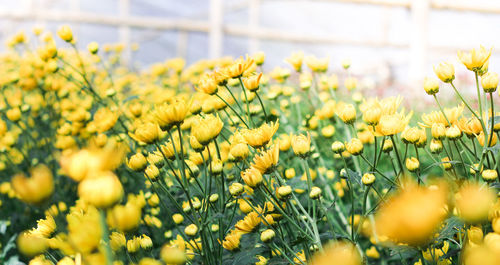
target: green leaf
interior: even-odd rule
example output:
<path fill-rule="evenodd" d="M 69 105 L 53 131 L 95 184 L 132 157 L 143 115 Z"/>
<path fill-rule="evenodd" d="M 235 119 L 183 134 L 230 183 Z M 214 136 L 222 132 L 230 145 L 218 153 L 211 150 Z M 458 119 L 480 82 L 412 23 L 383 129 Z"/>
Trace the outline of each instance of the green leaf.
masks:
<path fill-rule="evenodd" d="M 400 256 L 404 259 L 410 258 L 414 257 L 418 255 L 418 250 L 412 247 L 408 246 L 395 246 L 390 248 L 390 255 L 399 257 Z"/>
<path fill-rule="evenodd" d="M 445 239 L 446 238 L 452 238 L 455 233 L 456 233 L 458 228 L 459 229 L 464 226 L 464 222 L 456 216 L 452 216 L 454 217 L 451 217 L 445 221 L 445 227 L 441 230 L 437 239 L 437 241 L 440 241 Z"/>
<path fill-rule="evenodd" d="M 349 169 L 347 169 L 347 173 L 350 179 L 355 181 L 355 182 L 361 186 L 362 185 L 361 176 L 358 172 L 353 171 Z"/>

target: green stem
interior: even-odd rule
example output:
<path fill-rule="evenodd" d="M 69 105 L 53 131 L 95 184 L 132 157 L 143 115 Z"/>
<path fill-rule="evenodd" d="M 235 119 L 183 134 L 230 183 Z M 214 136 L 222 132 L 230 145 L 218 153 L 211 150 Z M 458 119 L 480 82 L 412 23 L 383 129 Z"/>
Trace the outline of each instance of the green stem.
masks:
<path fill-rule="evenodd" d="M 109 232 L 108 227 L 106 221 L 106 215 L 105 210 L 101 209 L 99 210 L 100 216 L 100 224 L 102 231 L 102 238 L 103 242 L 106 261 L 106 265 L 112 265 L 113 263 L 113 254 L 110 246 L 109 237 Z"/>

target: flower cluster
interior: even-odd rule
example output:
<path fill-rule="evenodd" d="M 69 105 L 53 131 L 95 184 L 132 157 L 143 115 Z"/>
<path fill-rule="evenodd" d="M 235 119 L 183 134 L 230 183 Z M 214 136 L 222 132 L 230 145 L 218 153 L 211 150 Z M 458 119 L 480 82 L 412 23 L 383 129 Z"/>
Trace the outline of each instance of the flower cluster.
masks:
<path fill-rule="evenodd" d="M 443 62 L 433 68 L 438 79 L 426 78 L 422 87 L 436 102 L 436 107 L 423 114 L 409 108 L 401 96 L 382 98 L 369 97 L 350 70 L 350 61 L 344 61 L 339 71 L 333 71 L 328 59 L 295 53 L 284 60 L 290 65 L 263 72 L 266 54 L 260 53 L 236 59 L 226 58 L 198 61 L 190 66 L 180 57 L 155 64 L 143 72 L 137 72 L 124 66 L 121 61 L 122 45 L 102 45 L 92 42 L 82 51 L 70 27 L 62 26 L 56 33 L 63 43 L 59 45 L 52 34 L 40 28 L 33 29 L 38 48 L 31 50 L 27 34 L 18 33 L 8 43 L 10 49 L 0 56 L 0 231 L 0 264 L 21 260 L 32 265 L 209 264 L 311 264 L 315 265 L 408 264 L 473 264 L 492 265 L 500 263 L 500 219 L 498 139 L 500 128 L 494 106 L 499 76 L 487 69 L 491 51 L 482 47 L 469 53 L 459 52 L 459 59 L 476 79 L 477 99 L 467 99 L 455 85 L 455 69 L 453 63 Z M 439 100 L 440 86 L 452 88 L 460 101 L 444 109 Z"/>

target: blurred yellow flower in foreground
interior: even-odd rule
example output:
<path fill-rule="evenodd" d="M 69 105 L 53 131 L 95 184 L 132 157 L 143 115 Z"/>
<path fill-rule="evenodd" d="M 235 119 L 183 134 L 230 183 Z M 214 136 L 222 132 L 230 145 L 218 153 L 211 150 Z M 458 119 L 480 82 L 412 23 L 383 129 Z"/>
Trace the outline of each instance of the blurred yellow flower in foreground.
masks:
<path fill-rule="evenodd" d="M 403 183 L 403 188 L 388 200 L 386 204 L 382 205 L 376 216 L 376 233 L 380 236 L 386 236 L 392 241 L 396 243 L 403 243 L 416 246 L 424 244 L 430 240 L 434 233 L 447 215 L 446 206 L 447 208 L 447 189 L 445 185 L 427 187 L 419 186 L 412 182 Z"/>
<path fill-rule="evenodd" d="M 335 242 L 325 247 L 324 252 L 321 252 L 314 256 L 312 260 L 311 265 L 361 265 L 362 260 L 355 246 L 350 243 L 342 242 Z"/>
<path fill-rule="evenodd" d="M 12 179 L 12 187 L 21 200 L 30 203 L 39 203 L 46 199 L 53 193 L 54 189 L 53 177 L 52 173 L 48 167 L 44 165 L 39 165 L 31 170 L 31 176 L 28 178 L 22 174 L 15 175 Z"/>

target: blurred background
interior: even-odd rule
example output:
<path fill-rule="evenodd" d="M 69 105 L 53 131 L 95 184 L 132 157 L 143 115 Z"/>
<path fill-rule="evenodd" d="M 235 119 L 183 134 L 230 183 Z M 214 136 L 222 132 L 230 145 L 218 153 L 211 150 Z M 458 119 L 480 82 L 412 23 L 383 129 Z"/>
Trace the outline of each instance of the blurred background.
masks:
<path fill-rule="evenodd" d="M 493 0 L 266 0 L 16 0 L 0 0 L 0 39 L 5 42 L 8 37 L 20 30 L 28 33 L 36 24 L 54 32 L 61 24 L 70 24 L 82 49 L 91 41 L 102 43 L 125 43 L 124 57 L 137 66 L 143 68 L 168 58 L 183 57 L 190 63 L 205 58 L 214 58 L 226 55 L 237 57 L 259 51 L 266 52 L 265 70 L 278 66 L 285 66 L 284 58 L 298 49 L 321 58 L 328 56 L 331 62 L 329 70 L 340 71 L 342 59 L 350 59 L 352 63 L 352 74 L 365 77 L 360 82 L 367 87 L 378 85 L 398 91 L 410 87 L 420 87 L 423 77 L 433 75 L 432 65 L 444 60 L 455 62 L 458 79 L 466 83 L 472 82 L 472 74 L 465 75 L 465 68 L 458 63 L 456 53 L 457 49 L 469 49 L 480 45 L 500 47 L 500 37 L 498 26 L 500 22 L 500 1 Z M 500 65 L 500 52 L 494 49 L 490 64 L 491 70 Z M 139 50 L 132 52 L 130 47 L 138 43 Z"/>

